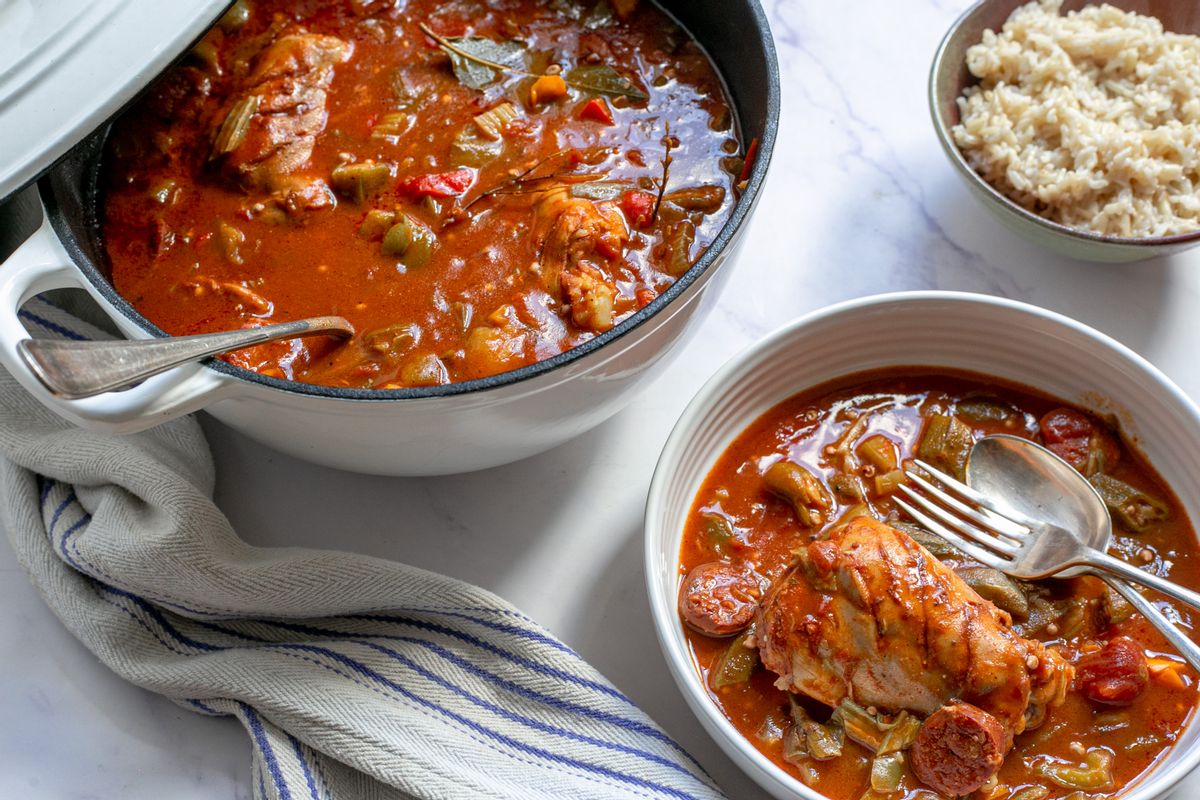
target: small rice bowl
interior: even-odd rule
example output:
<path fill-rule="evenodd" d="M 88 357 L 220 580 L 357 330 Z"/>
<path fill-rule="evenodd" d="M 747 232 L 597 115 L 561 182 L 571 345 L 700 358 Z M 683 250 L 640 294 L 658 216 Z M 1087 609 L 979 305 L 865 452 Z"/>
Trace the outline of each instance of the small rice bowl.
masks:
<path fill-rule="evenodd" d="M 1042 0 L 1017 8 L 999 32 L 985 31 L 982 41 L 967 51 L 967 69 L 980 80 L 958 99 L 961 122 L 953 128 L 953 137 L 970 165 L 1000 192 L 1029 210 L 1057 223 L 1094 233 L 1122 237 L 1159 237 L 1200 231 L 1200 37 L 1165 32 L 1158 18 L 1124 12 L 1105 3 L 1061 15 L 1061 0 Z"/>

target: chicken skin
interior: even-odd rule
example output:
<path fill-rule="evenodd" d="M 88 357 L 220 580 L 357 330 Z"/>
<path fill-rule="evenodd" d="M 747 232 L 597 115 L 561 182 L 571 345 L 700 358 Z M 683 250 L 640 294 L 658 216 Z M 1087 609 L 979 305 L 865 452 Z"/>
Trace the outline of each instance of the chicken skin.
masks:
<path fill-rule="evenodd" d="M 353 50 L 352 45 L 333 36 L 293 33 L 279 37 L 260 54 L 244 88 L 235 95 L 216 135 L 214 158 L 221 158 L 224 172 L 246 191 L 269 191 L 289 213 L 332 205 L 331 194 L 323 181 L 300 173 L 308 165 L 318 135 L 325 131 L 327 95 L 336 65 L 347 61 Z"/>
<path fill-rule="evenodd" d="M 833 707 L 846 698 L 892 712 L 906 710 L 925 717 L 954 702 L 966 702 L 994 716 L 1004 730 L 1006 751 L 1016 734 L 1041 724 L 1048 709 L 1062 702 L 1074 669 L 1057 651 L 1013 633 L 1010 616 L 976 594 L 961 579 L 906 534 L 869 518 L 858 518 L 801 550 L 800 564 L 774 585 L 758 611 L 756 637 L 762 663 L 780 676 L 776 682 L 781 689 L 801 693 Z"/>

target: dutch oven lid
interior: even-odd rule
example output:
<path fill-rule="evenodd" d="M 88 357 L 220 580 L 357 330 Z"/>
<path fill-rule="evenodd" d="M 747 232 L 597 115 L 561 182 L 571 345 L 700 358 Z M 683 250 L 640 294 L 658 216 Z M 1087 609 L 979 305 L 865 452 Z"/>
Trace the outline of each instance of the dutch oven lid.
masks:
<path fill-rule="evenodd" d="M 219 18 L 228 0 L 19 0 L 0 3 L 0 200 L 5 199 L 37 178 L 76 144 L 121 109 Z"/>

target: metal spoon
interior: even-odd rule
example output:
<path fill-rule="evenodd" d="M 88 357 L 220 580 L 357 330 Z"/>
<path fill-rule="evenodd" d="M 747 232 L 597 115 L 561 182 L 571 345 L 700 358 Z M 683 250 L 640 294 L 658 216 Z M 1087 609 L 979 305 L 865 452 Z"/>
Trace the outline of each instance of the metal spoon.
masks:
<path fill-rule="evenodd" d="M 324 316 L 240 330 L 198 335 L 141 340 L 81 341 L 46 339 L 25 339 L 18 344 L 18 353 L 41 383 L 55 396 L 65 399 L 80 399 L 111 391 L 124 389 L 179 365 L 278 339 L 324 335 L 345 338 L 354 335 L 354 328 L 346 319 L 336 316 Z"/>
<path fill-rule="evenodd" d="M 1112 540 L 1112 520 L 1100 496 L 1084 476 L 1050 451 L 1027 439 L 1001 434 L 981 438 L 972 448 L 966 471 L 966 482 L 974 489 L 985 494 L 998 505 L 1075 532 L 1090 546 L 1101 552 L 1107 552 Z M 1200 670 L 1200 647 L 1164 615 L 1160 609 L 1126 581 L 1102 572 L 1073 567 L 1058 573 L 1058 577 L 1082 574 L 1095 574 L 1120 594 L 1157 628 L 1171 644 L 1195 669 Z"/>

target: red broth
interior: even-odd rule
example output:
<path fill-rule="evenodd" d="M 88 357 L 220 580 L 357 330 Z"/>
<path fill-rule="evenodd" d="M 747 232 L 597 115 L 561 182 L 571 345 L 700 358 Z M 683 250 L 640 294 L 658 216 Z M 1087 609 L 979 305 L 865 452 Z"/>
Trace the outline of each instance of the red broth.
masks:
<path fill-rule="evenodd" d="M 482 377 L 543 360 L 591 339 L 650 303 L 698 259 L 732 211 L 745 156 L 731 108 L 713 64 L 690 36 L 650 2 L 412 1 L 405 3 L 244 0 L 234 7 L 247 12 L 223 22 L 116 124 L 107 155 L 102 231 L 116 289 L 155 324 L 176 336 L 331 314 L 346 316 L 360 333 L 347 345 L 309 339 L 260 346 L 228 357 L 235 364 L 276 377 L 332 386 L 378 388 L 430 385 Z M 464 83 L 422 25 L 443 38 L 472 37 L 523 45 L 519 73 L 502 73 L 478 89 Z M 506 116 L 479 119 L 499 108 Z M 240 128 L 239 111 L 253 112 Z"/>

